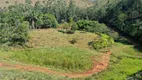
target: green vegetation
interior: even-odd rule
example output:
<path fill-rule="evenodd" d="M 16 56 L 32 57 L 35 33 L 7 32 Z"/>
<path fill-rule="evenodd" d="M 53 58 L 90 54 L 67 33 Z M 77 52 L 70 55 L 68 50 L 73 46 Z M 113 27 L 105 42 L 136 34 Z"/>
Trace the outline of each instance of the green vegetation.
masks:
<path fill-rule="evenodd" d="M 89 70 L 93 67 L 93 62 L 91 57 L 96 57 L 100 55 L 101 54 L 98 54 L 94 51 L 90 50 L 89 47 L 88 42 L 93 39 L 96 38 L 96 35 L 92 33 L 81 33 L 80 31 L 76 31 L 75 33 L 71 35 L 69 34 L 64 34 L 57 31 L 59 30 L 54 29 L 50 29 L 46 30 L 34 30 L 30 32 L 30 35 L 31 37 L 29 41 L 26 45 L 29 46 L 24 49 L 25 50 L 19 50 L 24 48 L 19 48 L 19 45 L 18 48 L 10 48 L 13 50 L 6 49 L 5 46 L 3 50 L 0 50 L 0 59 L 16 61 L 22 63 L 22 64 L 26 63 L 25 64 L 42 66 L 61 71 L 70 72 L 81 72 Z M 75 38 L 77 38 L 77 43 L 73 45 L 69 41 Z M 32 48 L 27 48 L 30 47 Z M 83 38 L 85 39 L 82 39 Z"/>
<path fill-rule="evenodd" d="M 60 77 L 55 75 L 51 75 L 44 73 L 33 72 L 19 71 L 11 69 L 4 69 L 0 68 L 1 74 L 3 80 L 8 79 L 23 79 L 23 78 L 27 80 L 28 79 L 34 80 L 37 79 L 45 80 L 47 79 L 58 80 L 62 79 L 61 80 L 65 79 L 66 80 L 103 80 L 101 79 L 110 80 L 110 79 L 117 80 L 122 80 L 126 79 L 129 75 L 131 75 L 136 72 L 141 70 L 142 62 L 142 57 L 137 55 L 141 55 L 141 52 L 138 51 L 134 49 L 132 45 L 128 45 L 119 43 L 116 43 L 112 46 L 111 51 L 112 53 L 113 51 L 108 69 L 105 69 L 107 70 L 100 72 L 102 73 L 95 74 L 92 76 L 85 78 L 69 79 L 71 78 Z M 5 61 L 11 53 L 12 54 L 14 53 L 12 52 L 7 53 L 2 52 L 0 52 L 4 54 L 2 55 L 1 53 L 1 59 L 4 58 L 5 58 Z M 8 56 L 3 56 L 5 55 L 7 55 Z M 24 50 L 23 52 L 25 52 Z"/>
<path fill-rule="evenodd" d="M 4 80 L 8 79 L 12 80 L 27 79 L 34 80 L 39 79 L 44 80 L 48 79 L 55 80 L 124 80 L 131 75 L 141 78 L 141 76 L 134 74 L 142 69 L 142 54 L 141 49 L 137 49 L 135 42 L 139 42 L 141 46 L 142 38 L 142 4 L 142 0 L 95 0 L 94 6 L 79 7 L 73 0 L 46 0 L 42 2 L 38 1 L 33 3 L 32 4 L 33 0 L 25 0 L 25 3 L 22 2 L 14 4 L 4 8 L 0 8 L 0 78 Z M 52 70 L 73 73 L 73 72 L 78 73 L 90 70 L 95 65 L 93 60 L 102 61 L 98 58 L 105 54 L 102 52 L 106 51 L 106 47 L 112 53 L 110 58 L 110 62 L 108 68 L 101 72 L 85 78 L 70 79 L 65 77 L 61 77 L 54 75 L 50 75 L 45 73 L 31 72 L 25 71 L 22 74 L 22 70 L 13 69 L 6 65 L 6 68 L 3 68 L 4 66 L 1 62 L 9 63 L 14 65 L 13 62 L 16 64 L 29 65 L 43 67 L 47 67 Z M 123 35 L 134 39 L 134 41 L 128 40 L 126 38 L 122 37 Z M 12 1 L 6 1 L 6 4 L 10 4 Z M 134 42 L 134 46 L 129 44 L 130 42 Z M 119 35 L 120 32 L 122 36 Z"/>
<path fill-rule="evenodd" d="M 119 0 L 117 1 L 112 4 L 107 5 L 105 5 L 109 7 L 105 7 L 105 11 L 104 11 L 106 15 L 100 19 L 101 22 L 105 22 L 108 25 L 115 28 L 124 33 L 130 36 L 136 40 L 137 41 L 141 42 L 142 40 L 142 31 L 141 24 L 142 26 L 141 22 L 142 24 L 141 20 L 142 14 L 141 16 L 142 8 L 142 0 L 130 0 L 132 1 L 126 0 Z"/>
<path fill-rule="evenodd" d="M 117 64 L 110 66 L 111 67 L 107 70 L 99 74 L 94 76 L 95 79 L 100 80 L 104 79 L 107 80 L 112 80 L 110 79 L 115 80 L 125 80 L 129 74 L 130 76 L 131 74 L 137 72 L 137 71 L 142 69 L 141 68 L 140 66 L 142 66 L 141 63 L 142 65 L 142 60 L 138 59 L 134 59 L 128 58 L 124 57 L 126 58 L 122 57 L 122 60 Z"/>
<path fill-rule="evenodd" d="M 41 14 L 37 17 L 39 17 L 36 22 L 36 28 L 56 28 L 58 25 L 58 23 L 54 15 L 50 14 Z"/>
<path fill-rule="evenodd" d="M 22 45 L 26 44 L 24 43 L 28 41 L 29 37 L 28 38 L 29 27 L 29 23 L 25 21 L 23 22 L 21 22 L 17 25 L 15 26 L 17 27 L 11 26 L 16 24 L 10 24 L 9 22 L 5 23 L 1 23 L 0 26 L 0 44 L 13 45 L 14 44 L 18 45 L 16 44 Z"/>
<path fill-rule="evenodd" d="M 91 59 L 89 58 L 94 54 L 90 54 L 89 52 L 70 47 L 62 47 L 58 48 L 57 47 L 53 48 L 49 48 L 33 49 L 29 49 L 27 50 L 14 52 L 14 53 L 11 57 L 11 59 L 21 62 L 32 64 L 43 66 L 49 67 L 48 66 L 61 69 L 63 70 L 75 72 L 84 71 L 88 70 L 93 67 L 93 63 Z"/>
<path fill-rule="evenodd" d="M 1 68 L 0 71 L 1 76 L 0 74 L 1 80 L 59 80 L 68 79 L 64 77 L 58 77 L 54 75 L 51 75 L 43 73 L 36 72 L 32 72 L 28 71 L 30 72 L 26 71 L 22 71 L 9 69 Z"/>
<path fill-rule="evenodd" d="M 107 35 L 103 34 L 99 34 L 99 38 L 98 38 L 91 43 L 91 44 L 93 47 L 93 48 L 98 50 L 99 49 L 107 48 L 108 47 L 112 46 L 112 45 L 114 42 L 113 38 L 112 38 Z"/>
<path fill-rule="evenodd" d="M 130 75 L 131 75 L 136 72 L 140 70 L 141 70 L 142 62 L 142 57 L 137 55 L 141 55 L 141 51 L 140 53 L 139 51 L 134 49 L 132 45 L 126 45 L 119 43 L 115 43 L 111 49 L 111 53 L 112 51 L 113 53 L 111 57 L 110 64 L 108 69 L 104 71 L 99 74 L 93 76 L 87 79 L 92 80 L 96 79 L 99 80 L 103 80 L 101 79 L 110 80 L 124 80 Z"/>
<path fill-rule="evenodd" d="M 142 74 L 141 76 L 142 72 L 142 71 L 140 71 L 134 74 L 129 76 L 127 79 L 130 80 L 138 79 L 138 80 L 142 79 Z"/>
<path fill-rule="evenodd" d="M 81 20 L 80 19 L 77 23 L 77 24 L 79 28 L 79 30 L 83 30 L 89 32 L 95 32 L 106 33 L 110 30 L 108 28 L 105 24 L 101 24 L 97 21 Z"/>

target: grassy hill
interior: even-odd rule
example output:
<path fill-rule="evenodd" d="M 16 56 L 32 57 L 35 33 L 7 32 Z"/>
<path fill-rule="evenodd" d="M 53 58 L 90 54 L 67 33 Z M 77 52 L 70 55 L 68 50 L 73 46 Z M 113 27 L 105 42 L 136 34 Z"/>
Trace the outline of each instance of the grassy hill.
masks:
<path fill-rule="evenodd" d="M 3 57 L 6 56 L 10 56 L 6 58 L 8 59 L 9 57 L 10 59 L 25 63 L 30 64 L 38 65 L 48 67 L 46 66 L 53 68 L 51 69 L 63 70 L 71 72 L 81 72 L 90 69 L 93 65 L 92 61 L 90 58 L 90 57 L 98 55 L 98 56 L 102 54 L 97 54 L 96 51 L 90 49 L 88 43 L 95 39 L 98 36 L 92 33 L 86 33 L 78 31 L 74 34 L 64 34 L 55 29 L 49 29 L 47 30 L 35 30 L 30 32 L 31 39 L 30 40 L 27 44 L 27 46 L 30 48 L 22 50 L 19 48 L 12 48 L 12 52 L 14 50 L 14 53 L 11 54 L 11 52 L 6 54 L 5 53 L 7 52 L 2 52 L 4 53 Z M 69 42 L 76 38 L 77 42 L 75 44 L 71 44 L 71 42 Z M 77 65 L 75 66 L 73 68 L 73 65 Z M 82 65 L 82 70 L 81 68 Z M 28 54 L 30 55 L 27 55 Z"/>
<path fill-rule="evenodd" d="M 74 5 L 65 11 L 64 6 L 62 7 L 61 11 L 57 11 L 61 9 L 58 6 L 58 4 L 54 4 L 55 8 L 51 9 L 52 14 L 44 14 L 49 11 L 51 7 L 46 8 L 42 9 L 40 7 L 36 7 L 38 10 L 34 8 L 30 10 L 25 4 L 23 7 L 17 6 L 15 7 L 0 13 L 2 16 L 0 19 L 0 28 L 1 32 L 0 37 L 0 80 L 126 80 L 130 76 L 135 73 L 142 70 L 142 48 L 128 39 L 121 36 L 114 31 L 110 29 L 108 29 L 106 25 L 102 23 L 101 24 L 96 21 L 92 21 L 87 18 L 85 14 L 93 15 L 89 17 L 92 17 L 97 13 L 92 11 L 96 11 L 100 9 L 104 11 L 109 4 L 115 5 L 121 0 L 98 0 L 98 3 L 96 0 L 96 6 L 90 7 L 92 9 L 86 9 L 84 10 L 74 9 Z M 92 2 L 85 0 L 75 0 L 75 3 L 80 7 L 84 7 L 91 6 Z M 6 7 L 9 5 L 14 4 L 14 0 L 3 0 L 0 3 L 2 7 Z M 29 30 L 34 22 L 36 26 L 42 28 L 33 28 Z M 24 3 L 24 0 L 15 0 L 18 3 Z M 76 15 L 75 20 L 81 19 L 75 23 L 72 18 Z M 58 25 L 56 23 L 58 19 L 62 23 Z M 70 16 L 74 10 L 76 13 L 70 17 Z M 57 20 L 53 18 L 56 13 Z M 32 0 L 33 6 L 36 0 Z M 114 37 L 115 43 L 111 37 Z M 67 4 L 70 0 L 66 0 Z M 102 14 L 98 12 L 98 14 L 99 16 Z M 86 18 L 88 20 L 81 20 Z M 120 16 L 126 16 L 122 14 Z M 91 14 L 89 13 L 92 12 L 94 12 Z M 105 18 L 109 20 L 109 18 Z M 66 11 L 68 14 L 67 16 Z"/>
<path fill-rule="evenodd" d="M 55 29 L 47 29 L 43 30 L 34 30 L 30 32 L 30 37 L 31 35 L 30 41 L 26 45 L 30 47 L 28 48 L 13 48 L 9 49 L 5 48 L 0 48 L 0 74 L 1 80 L 24 80 L 22 79 L 29 80 L 36 80 L 34 79 L 41 80 L 104 80 L 124 80 L 130 75 L 140 70 L 141 70 L 142 63 L 142 59 L 141 52 L 138 50 L 134 48 L 134 46 L 129 44 L 115 43 L 110 49 L 112 53 L 109 66 L 106 70 L 98 74 L 85 78 L 81 78 L 73 79 L 62 76 L 40 72 L 34 71 L 28 71 L 21 69 L 20 68 L 19 70 L 20 66 L 16 66 L 19 69 L 12 68 L 9 67 L 11 66 L 5 65 L 7 67 L 1 67 L 2 63 L 14 65 L 21 65 L 32 66 L 36 67 L 36 66 L 45 68 L 48 67 L 49 69 L 57 71 L 63 73 L 61 72 L 66 72 L 70 73 L 74 72 L 78 73 L 79 72 L 83 72 L 92 68 L 93 64 L 93 63 L 90 57 L 94 58 L 95 60 L 100 61 L 100 60 L 99 56 L 103 55 L 103 54 L 94 50 L 89 47 L 88 42 L 89 42 L 97 38 L 97 35 L 93 33 L 83 32 L 78 31 L 74 34 L 67 34 L 59 32 Z M 77 43 L 73 44 L 69 42 L 73 39 L 77 39 Z M 28 70 L 32 70 L 32 67 L 31 69 Z M 10 68 L 5 68 L 8 67 Z"/>
<path fill-rule="evenodd" d="M 17 3 L 24 3 L 25 0 L 0 0 L 0 6 L 2 7 L 6 7 L 12 4 Z M 93 2 L 89 0 L 74 0 L 76 4 L 80 7 L 85 7 L 93 5 Z M 39 1 L 39 0 L 31 0 L 33 5 L 34 3 L 35 5 L 35 2 Z M 69 1 L 70 0 L 66 0 L 68 4 Z M 42 3 L 44 0 L 40 0 Z"/>

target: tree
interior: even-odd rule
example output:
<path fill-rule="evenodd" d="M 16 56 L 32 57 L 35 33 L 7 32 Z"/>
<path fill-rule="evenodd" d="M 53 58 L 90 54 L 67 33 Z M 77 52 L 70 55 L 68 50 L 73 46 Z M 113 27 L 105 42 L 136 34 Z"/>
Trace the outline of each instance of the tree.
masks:
<path fill-rule="evenodd" d="M 96 32 L 105 33 L 109 32 L 109 30 L 105 24 L 102 24 L 97 21 L 83 20 L 79 20 L 77 23 L 79 30 L 84 30 L 90 32 L 95 32 L 98 33 Z"/>
<path fill-rule="evenodd" d="M 58 25 L 58 23 L 54 15 L 50 14 L 45 14 L 41 15 L 41 20 L 39 20 L 37 21 L 41 23 L 38 24 L 41 24 L 41 28 L 56 28 Z"/>
<path fill-rule="evenodd" d="M 21 22 L 15 30 L 15 32 L 14 30 L 11 36 L 11 40 L 12 44 L 18 44 L 22 45 L 28 41 L 29 36 L 28 35 L 29 27 L 29 23 L 26 21 L 22 21 L 24 22 Z"/>
<path fill-rule="evenodd" d="M 72 0 L 70 0 L 69 6 L 68 9 L 67 14 L 70 19 L 71 16 L 74 20 L 76 13 L 76 6 Z"/>

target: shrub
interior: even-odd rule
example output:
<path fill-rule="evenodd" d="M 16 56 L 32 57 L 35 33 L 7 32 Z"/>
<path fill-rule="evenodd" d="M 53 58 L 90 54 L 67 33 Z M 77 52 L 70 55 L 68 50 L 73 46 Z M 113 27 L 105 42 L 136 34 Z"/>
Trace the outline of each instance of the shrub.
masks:
<path fill-rule="evenodd" d="M 74 38 L 69 42 L 72 44 L 73 44 L 77 43 L 77 39 L 75 38 Z"/>
<path fill-rule="evenodd" d="M 78 26 L 74 21 L 71 25 L 71 30 L 78 30 Z"/>
<path fill-rule="evenodd" d="M 41 16 L 41 18 L 38 22 L 37 20 L 38 24 L 42 25 L 41 26 L 41 28 L 56 28 L 58 25 L 58 23 L 54 15 L 50 14 L 44 14 L 39 16 Z"/>
<path fill-rule="evenodd" d="M 71 28 L 71 30 L 78 30 L 78 24 L 77 26 L 76 21 L 75 23 L 72 17 L 69 18 L 69 23 L 68 23 Z"/>
<path fill-rule="evenodd" d="M 62 29 L 68 30 L 69 28 L 69 24 L 66 22 L 64 22 L 60 24 L 59 28 Z"/>
<path fill-rule="evenodd" d="M 29 26 L 29 22 L 25 21 L 21 23 L 18 27 L 13 34 L 12 36 L 11 34 L 11 38 L 12 42 L 11 40 L 12 43 L 21 44 L 21 45 L 26 42 L 28 41 L 29 35 L 28 37 Z"/>
<path fill-rule="evenodd" d="M 79 20 L 77 23 L 79 30 L 84 30 L 90 32 L 96 32 L 105 33 L 109 32 L 109 30 L 105 24 L 102 24 L 97 21 L 83 20 Z"/>
<path fill-rule="evenodd" d="M 93 41 L 92 44 L 93 48 L 96 49 L 100 49 L 105 48 L 111 46 L 114 42 L 113 38 L 112 38 L 105 34 L 99 34 L 99 38 Z"/>
<path fill-rule="evenodd" d="M 65 32 L 68 34 L 74 34 L 76 32 L 73 30 L 69 30 Z"/>
<path fill-rule="evenodd" d="M 114 31 L 111 31 L 106 34 L 108 35 L 114 39 L 116 42 L 118 40 L 120 36 L 119 35 L 118 33 Z"/>
<path fill-rule="evenodd" d="M 0 43 L 2 44 L 6 44 L 10 45 L 17 44 L 22 45 L 26 42 L 27 42 L 29 37 L 28 36 L 29 27 L 29 23 L 25 21 L 21 22 L 19 22 L 19 23 L 16 28 L 16 26 L 12 26 L 8 24 L 2 24 L 1 22 L 0 29 Z"/>
<path fill-rule="evenodd" d="M 4 2 L 7 4 L 10 2 L 8 1 Z"/>

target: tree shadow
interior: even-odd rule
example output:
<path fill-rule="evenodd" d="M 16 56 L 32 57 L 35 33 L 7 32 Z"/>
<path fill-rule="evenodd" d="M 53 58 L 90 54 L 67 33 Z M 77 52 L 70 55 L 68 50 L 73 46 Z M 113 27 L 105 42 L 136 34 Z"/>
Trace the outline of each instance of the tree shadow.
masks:
<path fill-rule="evenodd" d="M 142 52 L 142 46 L 140 45 L 135 45 L 134 48 L 140 52 Z"/>
<path fill-rule="evenodd" d="M 114 41 L 117 42 L 127 45 L 132 45 L 133 43 L 126 38 L 120 36 L 117 40 Z"/>
<path fill-rule="evenodd" d="M 60 32 L 64 34 L 74 34 L 76 32 L 73 30 L 66 30 L 68 31 L 62 30 L 58 30 L 58 32 Z"/>
<path fill-rule="evenodd" d="M 128 76 L 127 79 L 128 80 L 142 80 L 142 70 L 138 71 L 138 72 Z"/>

